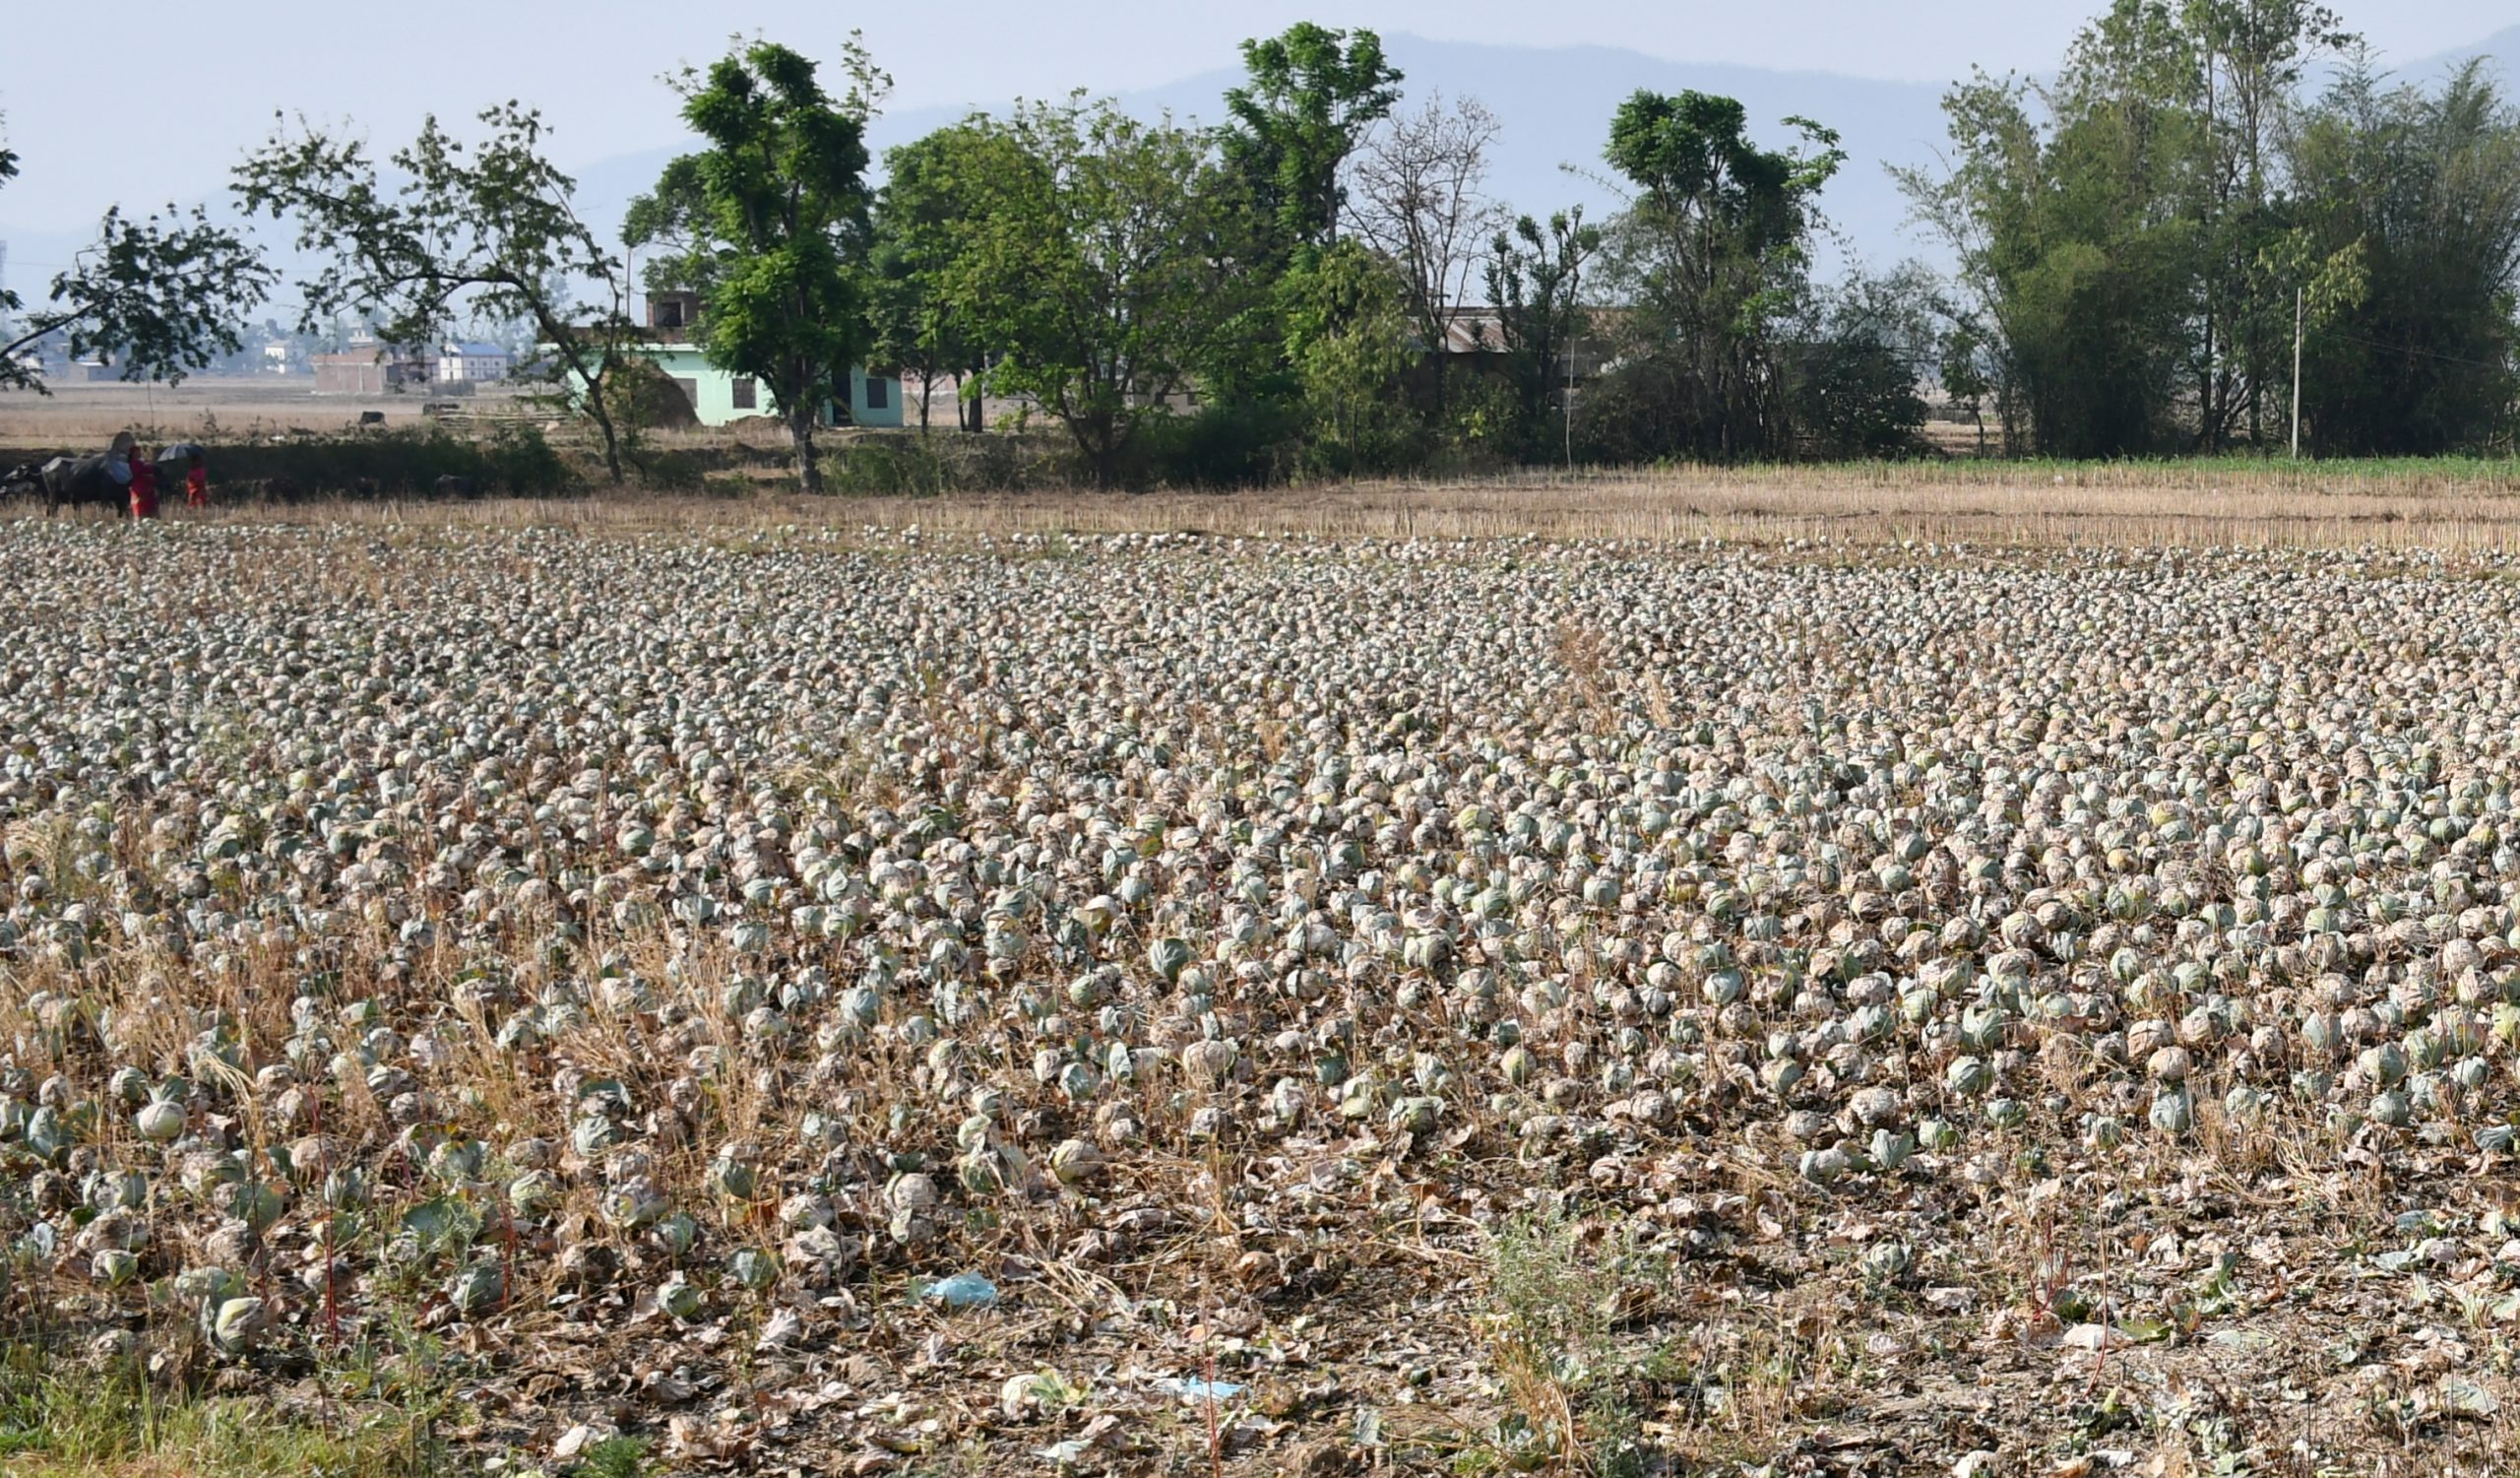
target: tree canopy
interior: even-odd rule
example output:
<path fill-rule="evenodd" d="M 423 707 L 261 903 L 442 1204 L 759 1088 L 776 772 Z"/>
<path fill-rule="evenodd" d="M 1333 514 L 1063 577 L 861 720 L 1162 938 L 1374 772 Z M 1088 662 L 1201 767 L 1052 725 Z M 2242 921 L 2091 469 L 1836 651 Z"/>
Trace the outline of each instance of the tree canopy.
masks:
<path fill-rule="evenodd" d="M 1764 149 L 1751 140 L 1746 109 L 1737 100 L 1691 92 L 1669 96 L 1640 91 L 1620 106 L 1611 121 L 1606 160 L 1632 189 L 1629 206 L 1606 235 L 1608 277 L 1630 310 L 1622 330 L 1630 383 L 1604 404 L 1598 444 L 1642 456 L 1692 456 L 1723 460 L 1791 455 L 1796 429 L 1785 394 L 1786 325 L 1793 319 L 1808 287 L 1809 240 L 1817 220 L 1816 198 L 1846 159 L 1835 132 L 1806 118 L 1786 118 L 1802 150 Z M 1608 422 L 1622 414 L 1632 423 L 1612 431 Z"/>
<path fill-rule="evenodd" d="M 920 379 L 922 425 L 934 380 L 952 374 L 964 392 L 962 424 L 979 430 L 978 383 L 987 359 L 970 296 L 957 290 L 956 267 L 972 247 L 994 189 L 1030 168 L 1014 133 L 969 121 L 944 128 L 887 153 L 887 180 L 875 204 L 872 284 L 875 353 Z"/>
<path fill-rule="evenodd" d="M 1368 126 L 1387 115 L 1400 97 L 1401 71 L 1387 62 L 1378 35 L 1370 30 L 1337 31 L 1306 22 L 1275 37 L 1246 40 L 1241 46 L 1248 79 L 1225 95 L 1229 124 L 1221 137 L 1226 162 L 1243 179 L 1258 218 L 1266 223 L 1276 256 L 1329 244 L 1337 235 L 1344 193 L 1342 170 Z"/>
<path fill-rule="evenodd" d="M 816 63 L 795 50 L 765 40 L 742 44 L 703 72 L 687 71 L 674 79 L 684 119 L 709 147 L 668 164 L 655 193 L 634 204 L 626 235 L 634 245 L 668 241 L 674 249 L 651 269 L 659 278 L 705 289 L 709 299 L 699 339 L 713 364 L 758 380 L 771 394 L 790 433 L 799 484 L 810 493 L 822 487 L 813 432 L 825 405 L 849 401 L 851 370 L 874 338 L 866 310 L 870 232 L 865 123 L 889 84 L 852 39 L 847 51 L 851 88 L 837 98 L 822 87 Z"/>
<path fill-rule="evenodd" d="M 330 135 L 303 123 L 280 130 L 234 171 L 234 191 L 245 212 L 295 222 L 297 246 L 320 264 L 300 286 L 300 327 L 311 330 L 346 310 L 373 317 L 388 343 L 435 344 L 460 315 L 525 321 L 600 430 L 607 473 L 621 482 L 620 434 L 602 391 L 623 371 L 633 327 L 626 271 L 577 212 L 574 181 L 545 158 L 547 127 L 537 111 L 511 100 L 480 111 L 481 138 L 467 142 L 428 116 L 415 140 L 391 156 L 384 175 L 362 140 Z M 573 284 L 591 285 L 601 297 L 591 317 L 573 303 Z"/>
<path fill-rule="evenodd" d="M 1939 231 L 1961 261 L 1957 284 L 2009 449 L 2075 457 L 2274 445 L 2298 312 L 2313 340 L 2371 291 L 2373 203 L 2428 188 L 2426 162 L 2400 157 L 2404 176 L 2369 173 L 2379 140 L 2421 109 L 2415 93 L 2383 104 L 2365 70 L 2350 66 L 2329 100 L 2307 105 L 2301 96 L 2314 60 L 2351 55 L 2356 42 L 2329 9 L 2300 0 L 2117 0 L 2080 33 L 2051 84 L 1976 75 L 1945 98 L 1953 157 L 1948 170 L 1901 175 L 1921 219 Z M 2464 97 L 2489 155 L 2495 102 L 2475 77 L 2449 85 Z M 2455 292 L 2456 269 L 2434 262 L 2461 316 L 2480 312 L 2476 297 Z M 2475 269 L 2509 276 L 2481 236 Z M 2446 434 L 2428 446 L 2475 444 Z"/>
<path fill-rule="evenodd" d="M 1207 137 L 1166 122 L 1149 124 L 1080 95 L 1063 103 L 1026 105 L 1004 123 L 975 118 L 966 127 L 997 137 L 988 154 L 996 162 L 974 202 L 965 249 L 946 277 L 948 293 L 995 356 L 987 381 L 997 393 L 1030 397 L 1067 428 L 1100 482 L 1110 482 L 1139 428 L 1184 389 L 1218 328 L 1235 312 L 1234 203 Z"/>
<path fill-rule="evenodd" d="M 24 352 L 53 334 L 64 334 L 72 358 L 98 353 L 117 362 L 121 379 L 178 381 L 241 347 L 238 326 L 267 297 L 278 276 L 255 245 L 234 228 L 214 222 L 202 208 L 183 210 L 171 204 L 142 219 L 109 207 L 93 241 L 51 282 L 45 304 L 13 327 L 14 337 L 0 342 L 0 389 L 45 389 Z M 0 185 L 18 176 L 19 157 L 0 147 Z M 19 313 L 26 306 L 18 293 L 0 290 L 0 315 Z"/>

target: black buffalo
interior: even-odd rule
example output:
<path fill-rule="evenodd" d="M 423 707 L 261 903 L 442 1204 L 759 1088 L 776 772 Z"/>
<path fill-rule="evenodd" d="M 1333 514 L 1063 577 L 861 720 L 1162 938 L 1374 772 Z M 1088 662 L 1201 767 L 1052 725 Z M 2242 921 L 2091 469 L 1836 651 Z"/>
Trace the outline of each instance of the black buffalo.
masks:
<path fill-rule="evenodd" d="M 128 507 L 128 483 L 118 482 L 107 473 L 108 458 L 102 454 L 84 457 L 57 457 L 43 465 L 39 472 L 48 515 L 65 506 L 97 505 L 121 510 Z"/>
<path fill-rule="evenodd" d="M 9 499 L 21 496 L 34 496 L 42 493 L 43 485 L 40 466 L 32 463 L 25 463 L 12 468 L 0 476 L 0 499 Z"/>

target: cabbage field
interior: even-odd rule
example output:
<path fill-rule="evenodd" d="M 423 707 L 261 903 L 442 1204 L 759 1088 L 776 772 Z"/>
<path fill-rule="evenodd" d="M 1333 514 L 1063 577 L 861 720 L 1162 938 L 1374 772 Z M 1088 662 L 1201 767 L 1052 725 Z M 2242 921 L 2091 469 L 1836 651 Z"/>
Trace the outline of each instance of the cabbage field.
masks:
<path fill-rule="evenodd" d="M 992 1473 L 2289 1474 L 2509 1470 L 2520 1404 L 2520 561 L 2483 553 L 1262 538 L 214 524 L 145 527 L 0 525 L 0 1449 L 65 1453 L 27 1414 L 77 1379 L 334 1437 L 399 1421 L 377 1471 Z"/>

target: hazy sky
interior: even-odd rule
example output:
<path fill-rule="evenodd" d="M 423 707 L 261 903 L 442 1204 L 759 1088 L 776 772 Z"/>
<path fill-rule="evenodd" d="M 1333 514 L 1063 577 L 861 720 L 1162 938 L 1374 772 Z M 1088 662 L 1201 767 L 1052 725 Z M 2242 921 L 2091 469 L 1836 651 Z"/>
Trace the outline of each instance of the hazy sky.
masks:
<path fill-rule="evenodd" d="M 293 0 L 10 0 L 0 35 L 0 114 L 25 175 L 0 191 L 0 237 L 84 233 L 105 205 L 196 200 L 220 190 L 228 164 L 268 132 L 275 108 L 356 121 L 383 142 L 408 138 L 424 110 L 460 116 L 511 96 L 539 104 L 557 126 L 556 157 L 572 165 L 672 142 L 678 132 L 659 72 L 719 54 L 732 30 L 756 31 L 826 57 L 854 26 L 897 81 L 897 108 L 1148 87 L 1231 63 L 1235 40 L 1303 19 L 1453 39 L 1517 44 L 1606 43 L 1665 57 L 1941 82 L 1980 62 L 1995 68 L 2047 68 L 2099 0 L 1942 0 L 1929 6 L 1879 0 L 1350 0 L 1349 4 L 1190 0 L 965 0 L 865 9 L 816 0 L 756 0 L 730 5 L 659 0 L 433 0 L 418 6 Z M 2339 0 L 2386 61 L 2410 61 L 2478 39 L 2516 19 L 2507 0 Z"/>

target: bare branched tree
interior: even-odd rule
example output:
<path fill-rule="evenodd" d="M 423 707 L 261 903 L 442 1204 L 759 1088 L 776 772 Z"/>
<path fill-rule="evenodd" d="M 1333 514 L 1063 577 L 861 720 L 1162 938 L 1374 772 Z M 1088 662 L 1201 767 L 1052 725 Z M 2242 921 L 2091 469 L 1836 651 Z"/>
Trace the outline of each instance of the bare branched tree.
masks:
<path fill-rule="evenodd" d="M 1501 127 L 1479 99 L 1465 96 L 1449 103 L 1437 92 L 1417 112 L 1394 115 L 1377 128 L 1353 162 L 1347 205 L 1353 233 L 1389 260 L 1402 279 L 1405 306 L 1433 356 L 1435 409 L 1441 413 L 1444 395 L 1443 351 L 1450 312 L 1467 294 L 1484 249 L 1502 218 L 1484 192 L 1488 152 Z"/>

